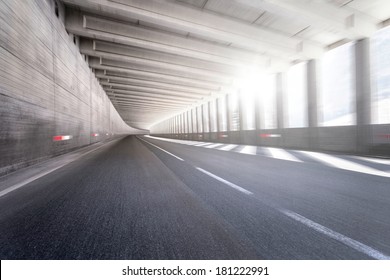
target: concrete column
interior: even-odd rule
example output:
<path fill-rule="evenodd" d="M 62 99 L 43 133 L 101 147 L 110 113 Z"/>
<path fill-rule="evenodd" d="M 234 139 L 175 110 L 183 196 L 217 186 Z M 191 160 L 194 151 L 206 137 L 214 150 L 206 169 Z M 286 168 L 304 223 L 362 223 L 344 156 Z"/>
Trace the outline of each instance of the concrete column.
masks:
<path fill-rule="evenodd" d="M 310 60 L 307 64 L 307 97 L 308 113 L 309 147 L 311 149 L 318 149 L 318 105 L 317 101 L 318 97 L 318 81 L 317 70 L 318 64 L 316 60 Z"/>
<path fill-rule="evenodd" d="M 179 134 L 183 134 L 184 129 L 183 125 L 184 127 L 183 120 L 183 114 L 180 114 L 179 117 L 179 121 L 180 129 Z"/>
<path fill-rule="evenodd" d="M 367 38 L 356 41 L 355 48 L 355 60 L 356 74 L 355 78 L 356 98 L 356 115 L 357 137 L 357 146 L 358 152 L 364 153 L 368 152 L 369 144 L 370 146 L 371 136 L 370 126 L 371 120 L 371 96 L 370 73 L 370 40 Z"/>
<path fill-rule="evenodd" d="M 200 111 L 201 116 L 202 130 L 202 135 L 204 135 L 204 129 L 205 131 L 204 126 L 204 120 L 203 109 L 203 105 L 200 105 L 199 109 Z"/>
<path fill-rule="evenodd" d="M 197 107 L 195 108 L 196 112 L 196 119 L 197 133 L 200 134 L 201 132 L 200 128 L 201 126 L 199 122 L 199 114 L 201 114 L 201 112 L 199 112 L 199 107 Z"/>
<path fill-rule="evenodd" d="M 217 133 L 221 132 L 220 131 L 219 126 L 220 128 L 220 123 L 219 112 L 219 108 L 220 98 L 219 98 L 217 99 L 216 100 L 216 112 L 217 128 Z"/>
<path fill-rule="evenodd" d="M 230 119 L 231 113 L 231 109 L 229 105 L 231 97 L 228 93 L 225 98 L 226 112 L 227 128 L 227 132 L 230 132 L 231 124 L 230 126 L 231 122 L 231 117 Z"/>
<path fill-rule="evenodd" d="M 276 92 L 277 112 L 277 128 L 279 129 L 283 129 L 284 127 L 284 114 L 283 97 L 285 89 L 285 73 L 277 73 L 276 76 Z"/>
<path fill-rule="evenodd" d="M 318 117 L 317 94 L 317 67 L 318 65 L 316 60 L 310 60 L 307 64 L 307 91 L 308 97 L 307 95 L 308 113 L 308 127 L 312 128 L 313 127 L 317 127 L 318 125 Z"/>
<path fill-rule="evenodd" d="M 254 100 L 255 104 L 255 128 L 257 132 L 261 129 L 261 115 L 260 98 L 260 91 L 257 95 L 256 93 Z"/>
<path fill-rule="evenodd" d="M 242 131 L 244 126 L 243 121 L 243 107 L 242 109 L 243 104 L 241 96 L 241 92 L 240 91 L 237 93 L 238 97 L 238 111 L 239 125 L 238 130 L 241 132 Z"/>
<path fill-rule="evenodd" d="M 212 123 L 211 118 L 211 105 L 210 107 L 211 102 L 210 101 L 207 103 L 208 109 L 208 115 L 209 129 L 209 133 L 211 136 L 211 121 Z"/>
<path fill-rule="evenodd" d="M 188 114 L 189 111 L 186 112 L 187 116 L 187 134 L 190 134 L 190 123 L 189 112 Z"/>

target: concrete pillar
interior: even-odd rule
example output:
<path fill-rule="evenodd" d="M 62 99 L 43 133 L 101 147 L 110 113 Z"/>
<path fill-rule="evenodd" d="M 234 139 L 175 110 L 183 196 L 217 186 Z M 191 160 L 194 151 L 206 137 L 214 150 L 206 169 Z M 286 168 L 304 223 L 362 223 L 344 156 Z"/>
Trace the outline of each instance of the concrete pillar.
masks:
<path fill-rule="evenodd" d="M 239 125 L 238 129 L 240 132 L 242 131 L 244 127 L 243 118 L 243 114 L 244 108 L 242 108 L 243 106 L 243 104 L 241 96 L 241 92 L 240 91 L 237 93 L 238 97 L 238 111 Z"/>
<path fill-rule="evenodd" d="M 217 125 L 217 129 L 216 129 L 219 136 L 220 128 L 219 130 L 220 124 L 220 120 L 221 122 L 219 115 L 219 108 L 220 98 L 216 99 L 216 115 Z"/>
<path fill-rule="evenodd" d="M 260 97 L 260 91 L 257 95 L 256 93 L 254 100 L 255 104 L 255 128 L 257 132 L 259 132 L 261 128 L 261 114 Z"/>
<path fill-rule="evenodd" d="M 192 133 L 192 127 L 190 130 L 190 116 L 189 118 L 190 111 L 185 112 L 187 113 L 187 130 L 188 134 Z"/>
<path fill-rule="evenodd" d="M 204 123 L 204 118 L 203 105 L 200 105 L 199 107 L 201 115 L 202 129 L 202 134 L 204 138 L 204 130 L 205 132 Z"/>
<path fill-rule="evenodd" d="M 209 125 L 208 123 L 209 127 L 209 135 L 211 135 L 211 121 L 212 123 L 211 116 L 211 103 L 210 100 L 207 104 L 208 108 L 208 119 Z M 211 140 L 211 137 L 210 138 Z"/>
<path fill-rule="evenodd" d="M 276 76 L 276 92 L 277 112 L 277 128 L 279 129 L 283 129 L 284 127 L 284 114 L 283 97 L 285 89 L 285 73 L 277 73 Z"/>
<path fill-rule="evenodd" d="M 196 112 L 196 119 L 197 133 L 200 134 L 202 133 L 200 132 L 202 132 L 200 128 L 201 128 L 201 125 L 199 121 L 199 114 L 201 117 L 201 111 L 199 109 L 200 107 L 199 106 L 195 108 Z"/>
<path fill-rule="evenodd" d="M 231 113 L 231 109 L 229 105 L 231 97 L 228 93 L 225 98 L 226 112 L 227 128 L 227 132 L 230 132 L 231 124 L 230 126 L 231 122 L 231 117 L 230 119 Z"/>
<path fill-rule="evenodd" d="M 356 98 L 356 115 L 357 137 L 357 146 L 358 152 L 363 153 L 367 152 L 370 145 L 371 139 L 370 122 L 371 124 L 371 96 L 370 73 L 370 40 L 367 38 L 356 41 L 355 48 L 355 60 L 356 74 L 355 78 Z"/>
<path fill-rule="evenodd" d="M 310 60 L 307 64 L 307 91 L 308 97 L 307 95 L 308 113 L 308 127 L 312 128 L 313 127 L 317 127 L 318 125 L 318 120 L 317 91 L 317 67 L 318 65 L 316 60 Z"/>
<path fill-rule="evenodd" d="M 184 129 L 183 114 L 180 114 L 179 116 L 180 130 L 179 132 L 180 136 L 180 138 L 183 133 Z"/>
<path fill-rule="evenodd" d="M 311 149 L 318 149 L 318 105 L 317 101 L 318 97 L 318 80 L 317 72 L 318 64 L 316 60 L 310 60 L 307 64 L 307 97 L 308 113 L 309 147 Z"/>

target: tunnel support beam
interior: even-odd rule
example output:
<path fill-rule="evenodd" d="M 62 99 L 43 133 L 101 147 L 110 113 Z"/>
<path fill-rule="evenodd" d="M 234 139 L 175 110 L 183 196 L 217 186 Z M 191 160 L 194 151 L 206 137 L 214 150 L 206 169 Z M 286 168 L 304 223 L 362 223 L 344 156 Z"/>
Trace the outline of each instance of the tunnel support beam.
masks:
<path fill-rule="evenodd" d="M 357 146 L 358 152 L 363 153 L 367 153 L 370 141 L 371 106 L 370 108 L 371 100 L 370 67 L 370 40 L 367 38 L 356 41 L 355 48 L 355 72 L 356 76 L 355 80 L 356 94 L 356 110 L 357 142 Z"/>

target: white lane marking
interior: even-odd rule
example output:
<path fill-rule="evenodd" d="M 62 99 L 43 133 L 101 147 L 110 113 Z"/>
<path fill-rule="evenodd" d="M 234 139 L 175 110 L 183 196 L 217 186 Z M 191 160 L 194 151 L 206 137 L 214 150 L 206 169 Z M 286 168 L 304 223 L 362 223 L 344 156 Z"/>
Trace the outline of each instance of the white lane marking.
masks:
<path fill-rule="evenodd" d="M 213 143 L 206 142 L 208 143 L 206 143 L 202 142 L 198 144 L 193 145 L 195 146 L 199 146 L 197 147 L 204 146 L 205 146 L 213 144 Z"/>
<path fill-rule="evenodd" d="M 229 151 L 239 146 L 234 144 L 230 144 L 219 148 L 218 149 L 220 150 Z"/>
<path fill-rule="evenodd" d="M 180 161 L 184 161 L 183 159 L 165 150 L 154 144 L 150 143 L 150 142 L 145 140 L 141 138 L 136 137 L 139 139 L 142 141 L 143 141 L 157 148 L 170 155 L 180 160 Z"/>
<path fill-rule="evenodd" d="M 360 242 L 343 235 L 317 223 L 298 214 L 294 212 L 287 210 L 279 210 L 284 214 L 293 219 L 321 233 L 346 245 L 349 247 L 354 249 L 371 257 L 378 260 L 389 260 L 390 256 L 385 255 L 378 251 Z"/>
<path fill-rule="evenodd" d="M 214 144 L 207 146 L 204 147 L 208 148 L 216 148 L 220 146 L 223 146 L 225 144 L 221 143 L 218 143 Z"/>
<path fill-rule="evenodd" d="M 241 150 L 238 152 L 240 153 L 254 155 L 256 155 L 257 149 L 257 147 L 255 146 L 246 146 Z"/>
<path fill-rule="evenodd" d="M 347 170 L 373 175 L 385 177 L 390 177 L 390 173 L 385 172 L 353 162 L 332 156 L 320 153 L 315 152 L 299 151 L 301 153 L 307 155 L 328 165 L 334 167 Z"/>
<path fill-rule="evenodd" d="M 390 165 L 390 160 L 388 159 L 371 158 L 355 156 L 352 157 L 354 158 L 366 161 L 380 164 L 389 165 Z"/>
<path fill-rule="evenodd" d="M 241 187 L 222 178 L 207 171 L 201 168 L 197 167 L 196 168 L 196 169 L 213 178 L 235 189 L 248 195 L 252 195 L 253 193 Z"/>
<path fill-rule="evenodd" d="M 10 187 L 7 188 L 0 192 L 0 197 L 1 197 L 28 184 L 56 170 L 61 168 L 70 163 L 90 153 L 107 145 L 113 142 L 114 141 L 110 141 L 100 146 L 79 155 L 75 155 L 71 158 L 67 160 L 62 164 L 58 166 L 38 174 L 27 179 Z"/>
<path fill-rule="evenodd" d="M 269 148 L 271 147 L 267 148 L 267 151 L 270 153 L 271 157 L 278 159 L 291 161 L 298 162 L 303 162 L 291 154 L 286 151 L 282 149 L 276 148 Z"/>
<path fill-rule="evenodd" d="M 190 145 L 194 145 L 200 143 L 198 142 L 185 140 L 181 143 L 183 144 Z"/>

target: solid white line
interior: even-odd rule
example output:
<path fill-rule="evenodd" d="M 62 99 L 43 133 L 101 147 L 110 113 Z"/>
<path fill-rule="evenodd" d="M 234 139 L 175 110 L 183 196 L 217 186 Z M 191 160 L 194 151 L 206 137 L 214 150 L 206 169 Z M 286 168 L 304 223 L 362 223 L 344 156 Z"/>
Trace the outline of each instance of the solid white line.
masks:
<path fill-rule="evenodd" d="M 170 155 L 182 161 L 184 161 L 183 159 L 165 150 L 154 144 L 150 143 L 150 142 L 145 140 L 141 138 L 136 137 L 138 138 L 138 139 L 143 141 L 157 148 Z"/>
<path fill-rule="evenodd" d="M 268 152 L 270 153 L 272 157 L 278 159 L 291 161 L 298 162 L 303 162 L 297 158 L 286 151 L 282 149 L 276 148 L 269 148 L 271 147 L 267 148 Z"/>
<path fill-rule="evenodd" d="M 64 163 L 58 166 L 43 172 L 31 177 L 4 190 L 0 192 L 0 197 L 1 197 L 28 184 L 62 167 L 86 155 L 111 143 L 113 142 L 111 141 L 109 142 L 104 144 L 98 147 L 86 152 L 69 159 Z M 73 155 L 68 155 L 71 156 Z"/>
<path fill-rule="evenodd" d="M 7 194 L 24 186 L 29 183 L 34 181 L 56 170 L 66 165 L 71 162 L 67 162 L 61 165 L 44 172 L 36 175 L 25 180 L 6 189 L 0 192 L 0 197 L 1 197 Z"/>
<path fill-rule="evenodd" d="M 240 153 L 254 155 L 256 155 L 257 149 L 257 147 L 255 146 L 246 146 L 241 150 L 238 152 Z"/>
<path fill-rule="evenodd" d="M 238 147 L 238 145 L 232 144 L 228 145 L 227 145 L 223 147 L 217 148 L 220 150 L 229 151 L 237 147 Z"/>
<path fill-rule="evenodd" d="M 385 172 L 353 162 L 332 156 L 320 153 L 315 152 L 299 151 L 301 153 L 309 156 L 322 162 L 330 166 L 346 170 L 358 172 L 373 175 L 385 177 L 390 177 L 390 173 Z"/>
<path fill-rule="evenodd" d="M 343 235 L 317 223 L 298 214 L 294 212 L 287 210 L 279 210 L 284 214 L 293 219 L 323 234 L 344 244 L 350 247 L 375 259 L 380 260 L 389 260 L 390 256 L 385 255 L 378 251 L 360 242 Z"/>
<path fill-rule="evenodd" d="M 201 168 L 197 167 L 196 168 L 196 169 L 213 178 L 219 181 L 224 183 L 229 186 L 235 189 L 248 195 L 254 194 L 251 192 L 224 179 L 205 170 Z"/>

